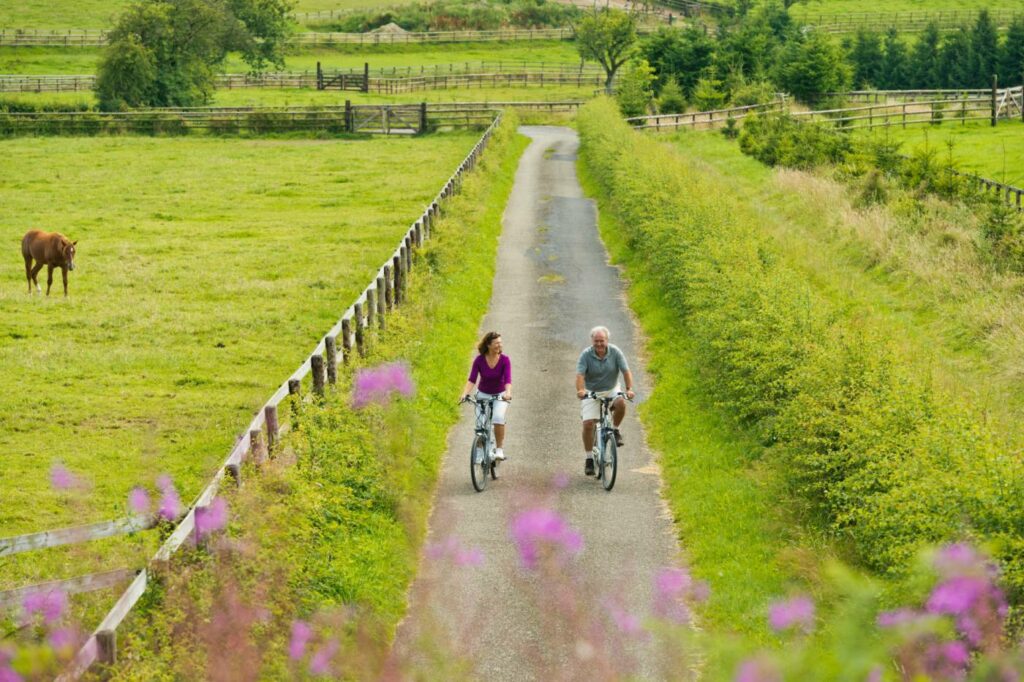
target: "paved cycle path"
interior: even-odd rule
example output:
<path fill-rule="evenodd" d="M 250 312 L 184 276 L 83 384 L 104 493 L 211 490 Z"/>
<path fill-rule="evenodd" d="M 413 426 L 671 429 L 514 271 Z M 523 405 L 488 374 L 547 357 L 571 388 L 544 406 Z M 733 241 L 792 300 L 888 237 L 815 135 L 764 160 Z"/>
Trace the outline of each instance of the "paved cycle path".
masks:
<path fill-rule="evenodd" d="M 655 572 L 680 560 L 670 516 L 659 494 L 660 478 L 632 406 L 622 429 L 625 440 L 615 490 L 606 493 L 594 477 L 584 477 L 578 403 L 574 387 L 575 363 L 594 325 L 604 324 L 629 361 L 641 400 L 649 387 L 637 349 L 636 331 L 623 299 L 624 287 L 597 234 L 595 203 L 584 197 L 574 169 L 579 139 L 573 130 L 560 127 L 527 126 L 520 130 L 532 139 L 521 160 L 506 210 L 490 307 L 481 329 L 499 331 L 512 362 L 514 395 L 505 446 L 509 459 L 499 467 L 499 477 L 481 494 L 471 488 L 468 452 L 474 424 L 469 406 L 450 436 L 430 524 L 428 543 L 456 542 L 465 551 L 480 550 L 483 564 L 463 566 L 428 549 L 418 577 L 411 588 L 409 613 L 398 630 L 395 648 L 400 657 L 423 647 L 412 642 L 427 635 L 472 661 L 474 680 L 596 679 L 602 653 L 620 645 L 642 679 L 664 678 L 666 671 L 650 643 L 610 629 L 612 637 L 572 635 L 573 628 L 550 616 L 554 603 L 578 602 L 575 609 L 594 611 L 580 620 L 600 619 L 619 608 L 642 617 L 650 612 Z M 561 577 L 543 576 L 523 570 L 508 524 L 518 512 L 540 504 L 557 509 L 583 536 L 584 548 Z M 466 554 L 460 563 L 475 564 L 474 554 Z M 467 373 L 472 356 L 467 348 Z"/>

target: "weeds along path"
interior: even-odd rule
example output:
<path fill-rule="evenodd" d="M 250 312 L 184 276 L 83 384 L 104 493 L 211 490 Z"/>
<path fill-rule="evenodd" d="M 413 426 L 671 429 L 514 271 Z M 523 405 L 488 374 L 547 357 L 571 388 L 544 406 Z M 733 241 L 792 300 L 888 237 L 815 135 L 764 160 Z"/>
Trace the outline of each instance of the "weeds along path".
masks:
<path fill-rule="evenodd" d="M 506 449 L 509 459 L 499 467 L 499 479 L 477 494 L 470 483 L 469 451 L 474 422 L 469 407 L 451 434 L 441 472 L 425 557 L 411 592 L 408 617 L 399 627 L 395 648 L 398 659 L 408 659 L 410 650 L 436 674 L 437 661 L 422 661 L 422 652 L 438 646 L 446 650 L 442 658 L 465 657 L 475 679 L 510 680 L 551 679 L 601 679 L 632 672 L 646 679 L 665 675 L 650 642 L 633 642 L 615 626 L 616 615 L 633 614 L 642 619 L 651 609 L 655 572 L 680 560 L 672 524 L 659 493 L 661 480 L 632 405 L 623 430 L 626 445 L 620 450 L 619 476 L 613 492 L 605 492 L 596 479 L 584 476 L 578 402 L 574 390 L 575 363 L 594 325 L 603 324 L 630 361 L 641 400 L 649 386 L 638 351 L 637 333 L 624 301 L 624 286 L 598 238 L 595 203 L 584 197 L 574 169 L 579 139 L 572 129 L 557 127 L 522 127 L 532 141 L 522 157 L 506 210 L 490 307 L 481 331 L 498 330 L 513 364 L 514 400 L 510 408 Z M 540 506 L 556 510 L 583 535 L 583 550 L 560 571 L 525 570 L 509 531 L 510 521 L 523 510 Z M 430 550 L 447 544 L 465 549 L 463 562 Z M 470 549 L 482 552 L 482 563 L 476 564 Z"/>

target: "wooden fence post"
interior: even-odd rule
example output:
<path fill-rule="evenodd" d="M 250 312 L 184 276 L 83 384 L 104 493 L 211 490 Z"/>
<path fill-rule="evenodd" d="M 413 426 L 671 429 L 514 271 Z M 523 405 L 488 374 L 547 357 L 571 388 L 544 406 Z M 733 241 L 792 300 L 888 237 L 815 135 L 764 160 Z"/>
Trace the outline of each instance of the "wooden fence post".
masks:
<path fill-rule="evenodd" d="M 317 90 L 324 90 L 324 82 L 323 73 L 320 60 L 316 62 L 316 86 Z"/>
<path fill-rule="evenodd" d="M 254 429 L 250 431 L 250 455 L 255 465 L 259 466 L 264 462 L 266 453 L 263 447 L 262 434 L 259 429 Z"/>
<path fill-rule="evenodd" d="M 241 473 L 239 464 L 233 463 L 226 465 L 225 470 L 227 474 L 232 480 L 236 488 L 241 487 Z"/>
<path fill-rule="evenodd" d="M 355 131 L 354 119 L 351 101 L 346 98 L 345 105 L 345 111 L 344 115 L 345 119 L 345 130 L 350 133 L 354 133 Z"/>
<path fill-rule="evenodd" d="M 997 122 L 997 105 L 998 83 L 998 76 L 994 74 L 992 77 L 991 102 L 991 126 L 996 128 Z"/>
<path fill-rule="evenodd" d="M 299 424 L 299 417 L 301 410 L 301 383 L 299 379 L 289 379 L 288 384 L 288 392 L 291 397 L 291 426 L 293 430 L 297 429 Z"/>
<path fill-rule="evenodd" d="M 403 241 L 403 253 L 404 257 L 403 268 L 403 273 L 406 286 L 406 291 L 403 291 L 403 294 L 407 292 L 407 283 L 411 271 L 412 261 L 412 240 L 408 232 Z"/>
<path fill-rule="evenodd" d="M 107 629 L 99 631 L 95 634 L 97 649 L 97 659 L 100 663 L 108 665 L 116 664 L 117 660 L 116 641 L 116 631 Z"/>
<path fill-rule="evenodd" d="M 417 221 L 414 226 L 415 237 L 415 241 L 417 248 L 422 248 L 424 243 L 423 234 L 423 225 L 422 221 Z"/>
<path fill-rule="evenodd" d="M 337 363 L 336 340 L 335 336 L 327 336 L 325 339 L 325 345 L 326 367 L 327 380 L 330 385 L 335 385 L 337 382 Z"/>
<path fill-rule="evenodd" d="M 392 264 L 394 283 L 393 303 L 396 307 L 402 303 L 403 299 L 403 294 L 402 290 L 403 282 L 402 272 L 403 264 L 403 258 L 404 254 L 394 255 Z"/>
<path fill-rule="evenodd" d="M 313 382 L 313 390 L 315 395 L 322 398 L 324 394 L 325 374 L 324 360 L 323 355 L 318 353 L 311 356 L 310 360 Z"/>
<path fill-rule="evenodd" d="M 428 131 L 427 106 L 426 102 L 421 102 L 420 107 L 420 111 L 419 132 L 424 133 Z"/>
<path fill-rule="evenodd" d="M 389 264 L 385 264 L 383 269 L 385 273 L 383 277 L 385 285 L 385 296 L 386 312 L 389 313 L 393 310 L 394 306 L 393 275 L 392 270 L 393 266 Z"/>
<path fill-rule="evenodd" d="M 378 323 L 381 330 L 386 329 L 386 308 L 385 291 L 384 276 L 378 276 L 376 280 L 377 304 L 377 309 Z"/>
<path fill-rule="evenodd" d="M 368 329 L 372 329 L 374 325 L 374 320 L 376 312 L 376 291 L 373 285 L 365 291 L 366 303 L 366 324 Z"/>
<path fill-rule="evenodd" d="M 360 357 L 366 357 L 365 336 L 365 320 L 363 316 L 362 304 L 357 301 L 354 305 L 355 327 L 355 334 L 356 346 Z"/>
<path fill-rule="evenodd" d="M 364 74 L 362 92 L 367 93 L 369 92 L 369 67 L 368 63 L 364 62 Z"/>
<path fill-rule="evenodd" d="M 279 432 L 277 407 L 273 405 L 269 405 L 265 407 L 265 422 L 267 434 L 267 440 L 268 454 L 272 452 L 277 445 L 279 436 Z"/>
<path fill-rule="evenodd" d="M 342 333 L 343 360 L 347 365 L 351 352 L 351 317 L 344 317 L 342 320 Z"/>

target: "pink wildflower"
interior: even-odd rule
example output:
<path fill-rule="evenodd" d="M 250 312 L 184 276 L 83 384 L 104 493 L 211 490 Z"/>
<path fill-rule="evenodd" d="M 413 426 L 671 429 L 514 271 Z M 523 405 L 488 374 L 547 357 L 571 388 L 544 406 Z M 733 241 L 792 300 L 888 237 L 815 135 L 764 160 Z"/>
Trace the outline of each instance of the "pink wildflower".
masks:
<path fill-rule="evenodd" d="M 769 612 L 769 622 L 772 628 L 778 632 L 797 626 L 806 631 L 810 630 L 814 623 L 815 609 L 813 601 L 805 596 L 799 596 L 788 600 L 772 603 Z"/>
<path fill-rule="evenodd" d="M 522 564 L 526 568 L 531 569 L 535 567 L 540 557 L 541 549 L 545 545 L 555 548 L 564 555 L 573 555 L 579 553 L 583 546 L 582 536 L 554 511 L 546 508 L 534 508 L 518 514 L 511 523 L 511 534 L 517 546 Z"/>
<path fill-rule="evenodd" d="M 312 637 L 312 629 L 306 622 L 299 620 L 295 620 L 292 625 L 291 639 L 289 646 L 289 656 L 292 660 L 297 661 L 303 657 L 308 643 Z"/>
<path fill-rule="evenodd" d="M 484 556 L 482 551 L 478 548 L 472 548 L 470 549 L 458 549 L 455 555 L 455 562 L 457 566 L 477 567 L 483 565 L 484 561 Z"/>
<path fill-rule="evenodd" d="M 735 682 L 781 682 L 782 677 L 769 660 L 762 657 L 756 657 L 745 661 L 740 664 L 735 677 Z"/>
<path fill-rule="evenodd" d="M 52 466 L 50 474 L 52 487 L 56 490 L 66 490 L 74 487 L 76 480 L 73 474 L 65 467 L 61 463 L 57 463 Z"/>
<path fill-rule="evenodd" d="M 356 375 L 353 399 L 353 406 L 358 409 L 372 403 L 384 405 L 389 403 L 392 395 L 396 393 L 407 397 L 413 394 L 414 388 L 409 367 L 404 363 L 392 363 L 374 368 L 359 370 Z"/>
<path fill-rule="evenodd" d="M 684 570 L 677 568 L 663 568 L 655 575 L 655 585 L 658 595 L 665 598 L 678 598 L 683 596 L 689 590 L 693 583 L 691 576 Z"/>
<path fill-rule="evenodd" d="M 174 489 L 174 485 L 172 479 L 170 475 L 165 473 L 160 475 L 156 480 L 156 484 L 158 488 L 161 492 L 165 492 L 170 489 Z"/>
<path fill-rule="evenodd" d="M 605 607 L 619 631 L 626 635 L 633 636 L 638 636 L 644 633 L 644 629 L 640 620 L 637 616 L 621 607 L 618 603 L 610 600 L 605 602 Z"/>
<path fill-rule="evenodd" d="M 0 663 L 0 682 L 23 682 L 23 678 L 6 663 Z"/>
<path fill-rule="evenodd" d="M 26 619 L 30 619 L 37 613 L 41 615 L 45 624 L 49 625 L 60 619 L 66 609 L 68 602 L 66 593 L 61 590 L 55 590 L 46 592 L 42 591 L 28 594 L 24 599 L 22 605 Z"/>
<path fill-rule="evenodd" d="M 1002 632 L 1007 610 L 1007 603 L 1004 595 L 998 587 L 986 578 L 974 576 L 957 576 L 944 581 L 935 587 L 926 603 L 925 608 L 929 613 L 953 616 L 958 630 L 971 645 L 977 647 L 986 642 L 998 642 Z"/>
<path fill-rule="evenodd" d="M 325 676 L 331 674 L 330 665 L 331 661 L 339 649 L 339 645 L 337 641 L 332 640 L 323 645 L 313 656 L 309 665 L 309 669 L 312 674 L 320 676 Z"/>
<path fill-rule="evenodd" d="M 967 543 L 955 543 L 944 546 L 937 551 L 934 560 L 935 567 L 944 575 L 961 575 L 965 573 L 973 573 L 985 567 L 985 559 L 977 550 Z"/>
<path fill-rule="evenodd" d="M 49 633 L 48 640 L 51 647 L 58 652 L 68 650 L 74 647 L 77 637 L 76 632 L 70 628 L 55 629 Z"/>
<path fill-rule="evenodd" d="M 130 492 L 128 498 L 129 508 L 136 514 L 142 516 L 148 515 L 151 507 L 151 503 L 148 492 L 143 487 L 135 487 Z"/>
<path fill-rule="evenodd" d="M 914 621 L 919 618 L 919 614 L 910 609 L 904 608 L 882 612 L 878 614 L 877 619 L 878 626 L 885 628 L 897 627 Z"/>
<path fill-rule="evenodd" d="M 924 662 L 926 674 L 931 679 L 960 680 L 964 678 L 970 655 L 967 646 L 962 642 L 958 641 L 934 642 L 926 649 Z"/>
<path fill-rule="evenodd" d="M 206 507 L 197 507 L 195 511 L 195 526 L 197 535 L 200 537 L 221 529 L 226 526 L 228 517 L 227 507 L 227 503 L 225 499 L 221 497 L 217 497 Z"/>
<path fill-rule="evenodd" d="M 168 481 L 166 487 L 161 488 L 163 493 L 158 511 L 158 515 L 169 521 L 174 521 L 182 514 L 182 504 L 178 493 L 172 484 Z"/>

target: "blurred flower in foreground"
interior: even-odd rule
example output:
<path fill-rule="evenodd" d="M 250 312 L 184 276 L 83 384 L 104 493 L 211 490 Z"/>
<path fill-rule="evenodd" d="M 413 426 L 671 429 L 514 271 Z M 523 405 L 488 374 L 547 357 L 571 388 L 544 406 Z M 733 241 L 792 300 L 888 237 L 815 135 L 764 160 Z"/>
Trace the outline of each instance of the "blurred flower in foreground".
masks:
<path fill-rule="evenodd" d="M 308 623 L 300 620 L 295 620 L 292 625 L 291 637 L 289 647 L 289 656 L 292 660 L 297 661 L 303 657 L 308 643 L 312 637 L 313 632 Z"/>
<path fill-rule="evenodd" d="M 574 555 L 580 552 L 583 546 L 582 536 L 574 529 L 555 511 L 545 508 L 534 508 L 518 514 L 511 523 L 511 534 L 517 546 L 522 564 L 526 568 L 531 569 L 535 567 L 545 546 L 554 550 L 563 556 Z"/>
<path fill-rule="evenodd" d="M 15 672 L 10 666 L 10 662 L 12 657 L 11 652 L 5 648 L 0 648 L 0 682 L 22 682 L 22 677 Z"/>
<path fill-rule="evenodd" d="M 772 628 L 778 632 L 797 626 L 805 631 L 810 631 L 814 624 L 815 609 L 813 601 L 807 596 L 799 596 L 788 600 L 773 603 L 769 610 L 769 622 Z"/>
<path fill-rule="evenodd" d="M 437 560 L 448 559 L 458 566 L 476 567 L 484 564 L 484 553 L 478 548 L 465 548 L 455 536 L 449 536 L 443 540 L 428 544 L 424 552 L 428 558 Z"/>
<path fill-rule="evenodd" d="M 670 567 L 659 570 L 654 578 L 655 595 L 653 609 L 654 615 L 660 618 L 680 624 L 684 624 L 690 622 L 690 613 L 686 601 L 703 602 L 708 598 L 709 590 L 707 584 L 702 581 L 696 581 L 684 570 L 680 568 Z"/>
<path fill-rule="evenodd" d="M 182 509 L 182 504 L 179 496 L 169 476 L 163 475 L 157 479 L 157 485 L 160 489 L 162 493 L 158 515 L 170 521 L 174 521 L 180 516 Z"/>
<path fill-rule="evenodd" d="M 66 609 L 68 601 L 66 593 L 61 590 L 34 592 L 26 595 L 22 603 L 23 610 L 26 620 L 31 620 L 34 615 L 40 614 L 45 624 L 49 625 L 60 619 Z"/>
<path fill-rule="evenodd" d="M 226 526 L 228 518 L 227 503 L 225 499 L 221 497 L 217 497 L 206 507 L 197 507 L 195 511 L 195 525 L 197 536 L 200 537 L 221 529 Z"/>
<path fill-rule="evenodd" d="M 136 514 L 142 516 L 148 515 L 151 507 L 151 503 L 148 492 L 143 487 L 135 487 L 130 492 L 128 498 L 129 508 Z"/>
<path fill-rule="evenodd" d="M 763 657 L 756 657 L 745 661 L 740 664 L 735 677 L 735 682 L 782 682 L 782 677 L 771 661 Z"/>
<path fill-rule="evenodd" d="M 361 369 L 356 373 L 353 396 L 353 406 L 358 409 L 373 403 L 384 405 L 388 404 L 395 393 L 408 397 L 414 393 L 414 387 L 409 366 L 405 363 L 389 363 L 375 368 Z"/>
<path fill-rule="evenodd" d="M 71 488 L 76 484 L 76 480 L 73 474 L 61 463 L 57 463 L 52 466 L 50 473 L 51 485 L 55 490 L 67 490 Z"/>
<path fill-rule="evenodd" d="M 645 633 L 645 631 L 639 617 L 623 608 L 619 604 L 613 600 L 606 600 L 603 605 L 614 623 L 620 632 L 626 635 L 637 636 Z"/>
<path fill-rule="evenodd" d="M 325 676 L 331 674 L 330 663 L 339 649 L 339 645 L 337 641 L 331 640 L 322 646 L 313 656 L 309 665 L 309 669 L 312 674 L 321 676 Z"/>

